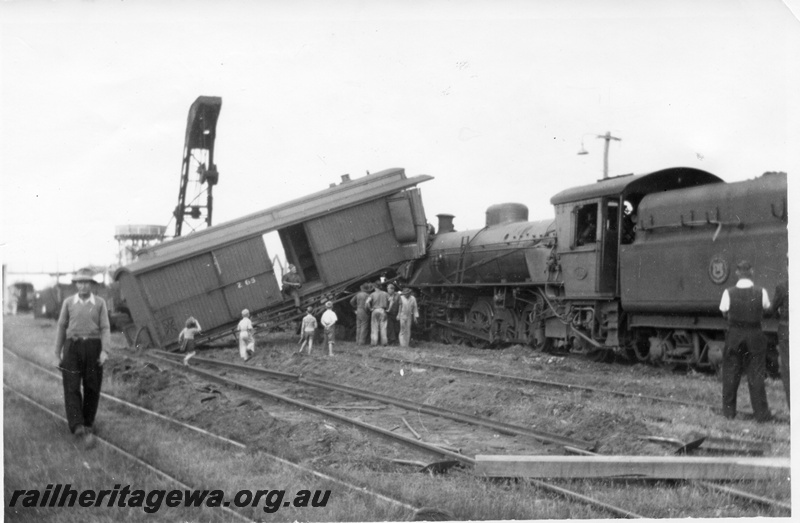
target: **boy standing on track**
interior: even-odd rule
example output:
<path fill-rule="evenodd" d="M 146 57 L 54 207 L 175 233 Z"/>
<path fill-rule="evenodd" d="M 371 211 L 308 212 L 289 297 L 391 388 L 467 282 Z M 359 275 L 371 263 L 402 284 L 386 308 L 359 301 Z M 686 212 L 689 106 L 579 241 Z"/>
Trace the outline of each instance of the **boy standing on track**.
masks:
<path fill-rule="evenodd" d="M 237 330 L 239 334 L 239 348 L 240 356 L 244 361 L 248 361 L 254 352 L 254 328 L 250 319 L 250 314 L 248 309 L 244 309 L 242 312 L 242 319 L 237 326 Z"/>
<path fill-rule="evenodd" d="M 310 305 L 306 310 L 307 314 L 303 319 L 301 327 L 301 335 L 300 339 L 301 343 L 298 353 L 302 353 L 304 347 L 307 341 L 308 343 L 308 354 L 311 355 L 313 344 L 314 335 L 318 325 L 316 318 L 312 315 L 313 309 Z"/>
<path fill-rule="evenodd" d="M 332 350 L 335 338 L 335 323 L 337 322 L 338 318 L 336 314 L 333 310 L 333 305 L 331 301 L 327 301 L 325 304 L 326 309 L 321 318 L 321 323 L 324 329 L 325 335 L 325 339 L 324 343 L 328 346 L 328 355 L 333 357 L 333 350 Z"/>
<path fill-rule="evenodd" d="M 64 300 L 58 321 L 55 354 L 62 376 L 66 414 L 69 428 L 78 442 L 88 449 L 95 445 L 94 430 L 94 423 L 99 403 L 102 381 L 102 367 L 108 356 L 107 350 L 110 346 L 110 325 L 107 307 L 104 300 L 92 293 L 93 271 L 89 269 L 80 269 L 72 280 L 78 288 L 78 293 Z"/>

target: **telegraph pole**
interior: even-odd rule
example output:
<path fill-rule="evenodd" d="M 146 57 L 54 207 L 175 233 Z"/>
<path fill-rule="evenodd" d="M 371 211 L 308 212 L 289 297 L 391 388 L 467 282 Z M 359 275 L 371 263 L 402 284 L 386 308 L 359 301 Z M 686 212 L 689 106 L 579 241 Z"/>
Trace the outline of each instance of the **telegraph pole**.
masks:
<path fill-rule="evenodd" d="M 604 162 L 603 179 L 608 179 L 608 164 L 609 144 L 611 140 L 621 141 L 621 138 L 615 137 L 611 135 L 610 131 L 603 135 L 598 135 L 597 137 L 605 140 L 604 155 Z"/>
<path fill-rule="evenodd" d="M 608 166 L 609 144 L 611 140 L 621 141 L 621 138 L 615 137 L 611 135 L 610 131 L 602 135 L 595 135 L 596 137 L 605 140 L 604 155 L 603 180 L 608 178 Z M 589 153 L 585 148 L 583 144 L 583 138 L 581 141 L 581 150 L 576 154 L 581 155 L 585 155 Z M 584 137 L 588 135 L 590 133 L 586 133 Z"/>

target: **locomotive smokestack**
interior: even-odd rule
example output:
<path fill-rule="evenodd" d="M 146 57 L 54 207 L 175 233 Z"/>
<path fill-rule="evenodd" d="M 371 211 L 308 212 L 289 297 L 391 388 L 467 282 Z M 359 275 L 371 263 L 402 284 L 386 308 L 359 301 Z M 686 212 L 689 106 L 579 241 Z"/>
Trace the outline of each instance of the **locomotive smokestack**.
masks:
<path fill-rule="evenodd" d="M 455 231 L 453 223 L 454 215 L 448 214 L 437 214 L 438 221 L 438 225 L 437 232 L 442 233 L 454 232 Z"/>

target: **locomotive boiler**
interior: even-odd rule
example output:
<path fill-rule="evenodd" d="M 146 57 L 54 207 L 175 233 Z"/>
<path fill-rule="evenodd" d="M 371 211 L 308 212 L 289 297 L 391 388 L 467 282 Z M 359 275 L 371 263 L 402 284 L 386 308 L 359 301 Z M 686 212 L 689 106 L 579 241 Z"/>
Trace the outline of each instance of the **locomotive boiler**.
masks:
<path fill-rule="evenodd" d="M 741 259 L 749 259 L 756 268 L 756 281 L 771 293 L 777 283 L 787 277 L 787 198 L 785 173 L 769 173 L 745 182 L 728 183 L 708 172 L 690 168 L 673 168 L 646 174 L 619 176 L 563 191 L 551 198 L 556 218 L 543 221 L 528 221 L 527 208 L 519 203 L 490 206 L 484 228 L 459 232 L 452 229 L 450 215 L 440 215 L 440 225 L 426 258 L 419 262 L 409 284 L 419 289 L 425 328 L 435 337 L 451 343 L 523 343 L 549 350 L 568 350 L 588 353 L 601 360 L 620 355 L 639 360 L 665 364 L 687 364 L 702 368 L 715 367 L 721 359 L 725 325 L 717 307 L 724 288 L 736 284 L 731 268 Z M 773 338 L 777 325 L 769 319 L 764 326 Z"/>

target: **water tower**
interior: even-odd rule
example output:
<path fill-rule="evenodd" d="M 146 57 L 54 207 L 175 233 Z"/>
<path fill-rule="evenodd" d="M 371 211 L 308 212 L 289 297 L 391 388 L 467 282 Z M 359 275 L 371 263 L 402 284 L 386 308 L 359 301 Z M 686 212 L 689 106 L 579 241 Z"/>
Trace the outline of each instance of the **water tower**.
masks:
<path fill-rule="evenodd" d="M 114 238 L 118 241 L 119 248 L 118 255 L 118 262 L 120 266 L 129 264 L 135 260 L 138 252 L 142 249 L 161 242 L 164 238 L 166 231 L 166 226 L 156 225 L 126 224 L 128 225 L 119 225 L 115 227 L 115 234 Z"/>

